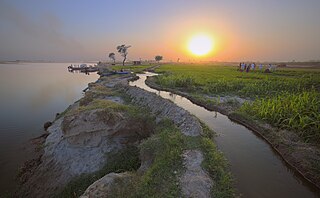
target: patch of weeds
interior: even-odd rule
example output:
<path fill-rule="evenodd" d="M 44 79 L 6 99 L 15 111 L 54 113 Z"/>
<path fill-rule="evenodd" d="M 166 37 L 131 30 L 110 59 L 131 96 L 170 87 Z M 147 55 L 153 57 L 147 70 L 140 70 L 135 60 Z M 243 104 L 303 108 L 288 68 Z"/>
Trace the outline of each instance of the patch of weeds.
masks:
<path fill-rule="evenodd" d="M 140 137 L 141 140 L 150 136 L 150 134 L 153 134 L 155 130 L 155 119 L 146 108 L 143 108 L 135 106 L 130 106 L 126 113 L 129 116 L 130 122 L 137 126 L 139 129 L 139 131 L 137 131 L 137 135 L 141 136 Z"/>
<path fill-rule="evenodd" d="M 181 190 L 179 186 L 179 180 L 178 176 L 182 173 L 183 161 L 182 155 L 184 148 L 184 137 L 178 129 L 172 124 L 168 121 L 164 121 L 158 125 L 157 133 L 152 136 L 142 143 L 140 147 L 142 153 L 151 153 L 154 157 L 153 163 L 146 173 L 142 176 L 137 188 L 137 197 L 179 197 L 181 194 Z"/>
<path fill-rule="evenodd" d="M 317 173 L 317 177 L 318 175 L 317 179 L 320 179 L 320 175 L 319 177 L 320 173 L 320 167 L 319 160 L 317 159 L 313 159 L 309 161 L 311 161 L 311 166 L 315 173 Z"/>
<path fill-rule="evenodd" d="M 214 184 L 211 190 L 212 197 L 224 198 L 235 197 L 235 191 L 233 185 L 233 180 L 230 171 L 228 170 L 228 166 L 227 161 L 224 156 L 217 148 L 213 141 L 214 135 L 215 137 L 215 132 L 211 130 L 208 126 L 201 122 L 200 122 L 203 130 L 203 134 L 205 134 L 201 138 L 199 142 L 200 148 L 204 156 L 204 159 L 202 163 L 202 167 L 207 171 L 212 179 Z"/>
<path fill-rule="evenodd" d="M 204 156 L 204 159 L 201 165 L 203 169 L 207 171 L 214 184 L 211 190 L 212 197 L 225 198 L 231 197 L 235 197 L 235 190 L 234 190 L 232 177 L 230 171 L 229 171 L 227 162 L 224 156 L 217 148 L 213 141 L 215 134 L 208 126 L 201 122 L 200 121 L 203 131 L 203 135 L 198 137 L 186 137 L 186 149 L 197 149 L 201 150 Z"/>
<path fill-rule="evenodd" d="M 86 106 L 92 102 L 96 96 L 96 94 L 95 94 L 91 91 L 87 91 L 85 94 L 85 96 L 79 100 L 79 106 Z"/>
<path fill-rule="evenodd" d="M 212 98 L 206 97 L 206 96 L 201 94 L 197 94 L 193 93 L 194 94 L 191 94 L 192 99 L 193 99 L 199 103 L 209 107 L 213 107 L 219 104 L 220 102 L 220 98 Z"/>
<path fill-rule="evenodd" d="M 90 104 L 93 100 L 100 98 L 104 96 L 114 96 L 116 95 L 116 91 L 110 88 L 108 88 L 100 84 L 96 84 L 96 83 L 90 86 L 90 91 L 85 92 L 85 96 L 79 100 L 79 105 L 82 106 L 86 106 Z"/>
<path fill-rule="evenodd" d="M 212 140 L 213 140 L 216 135 L 217 134 L 206 125 L 206 124 L 199 120 L 201 126 L 203 131 L 203 137 L 208 138 Z"/>
<path fill-rule="evenodd" d="M 232 177 L 228 169 L 227 168 L 227 162 L 225 158 L 221 152 L 219 152 L 212 140 L 208 138 L 203 138 L 201 142 L 201 148 L 203 152 L 204 156 L 204 160 L 202 163 L 202 167 L 207 171 L 214 182 L 211 192 L 212 196 L 220 198 L 235 197 L 235 192 L 233 186 L 233 182 Z"/>
<path fill-rule="evenodd" d="M 66 185 L 62 191 L 58 193 L 55 197 L 60 198 L 78 197 L 83 194 L 87 187 L 97 180 L 109 173 L 114 172 L 118 173 L 126 171 L 133 171 L 138 169 L 140 165 L 139 155 L 139 151 L 137 147 L 132 146 L 127 148 L 107 155 L 107 164 L 100 170 L 96 172 L 88 174 L 83 174 L 75 178 Z"/>
<path fill-rule="evenodd" d="M 65 116 L 66 115 L 71 111 L 72 107 L 72 105 L 69 106 L 69 107 L 62 112 L 57 115 L 55 119 L 56 120 L 60 119 L 60 118 Z"/>
<path fill-rule="evenodd" d="M 89 105 L 85 106 L 80 106 L 77 111 L 79 112 L 91 110 L 98 109 L 107 109 L 112 110 L 117 112 L 121 112 L 126 111 L 130 108 L 128 105 L 121 104 L 108 100 L 98 99 L 94 99 Z"/>
<path fill-rule="evenodd" d="M 200 149 L 201 141 L 202 137 L 200 136 L 185 136 L 185 149 L 192 150 Z"/>
<path fill-rule="evenodd" d="M 114 66 L 113 65 L 112 70 L 114 70 L 118 71 L 122 69 L 125 70 L 129 70 L 136 73 L 137 72 L 141 72 L 145 69 L 149 68 L 152 65 L 139 65 L 137 66 Z"/>
<path fill-rule="evenodd" d="M 234 107 L 240 107 L 241 105 L 239 101 L 233 98 L 228 99 L 225 103 L 226 103 L 226 104 L 231 106 Z"/>
<path fill-rule="evenodd" d="M 132 100 L 132 98 L 127 94 L 122 90 L 124 89 L 118 89 L 117 92 L 117 96 L 121 97 L 123 100 L 125 104 L 130 104 Z"/>

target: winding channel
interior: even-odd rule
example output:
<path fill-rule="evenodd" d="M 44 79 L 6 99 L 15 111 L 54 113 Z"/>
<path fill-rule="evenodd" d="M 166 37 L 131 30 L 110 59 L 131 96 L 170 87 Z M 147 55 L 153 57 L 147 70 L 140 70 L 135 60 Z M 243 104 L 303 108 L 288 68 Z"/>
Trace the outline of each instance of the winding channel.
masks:
<path fill-rule="evenodd" d="M 148 72 L 144 74 L 136 74 L 140 78 L 129 85 L 136 86 L 150 92 L 156 93 L 163 98 L 171 100 L 178 106 L 183 108 L 197 117 L 218 134 L 215 140 L 218 147 L 224 154 L 228 160 L 230 165 L 230 169 L 235 179 L 235 184 L 238 191 L 242 196 L 240 197 L 253 198 L 269 198 L 284 197 L 297 198 L 320 197 L 319 190 L 308 182 L 285 164 L 285 163 L 272 149 L 268 143 L 243 126 L 233 122 L 226 116 L 217 112 L 209 111 L 204 108 L 194 104 L 186 98 L 169 92 L 156 90 L 149 87 L 144 83 L 148 76 L 153 76 L 158 74 Z"/>

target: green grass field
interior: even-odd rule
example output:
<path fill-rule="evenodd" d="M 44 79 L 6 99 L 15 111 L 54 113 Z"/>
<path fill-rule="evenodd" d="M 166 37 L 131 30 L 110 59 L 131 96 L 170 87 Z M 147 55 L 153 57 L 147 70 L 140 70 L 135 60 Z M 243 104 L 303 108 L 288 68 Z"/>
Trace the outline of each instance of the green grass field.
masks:
<path fill-rule="evenodd" d="M 122 69 L 125 70 L 129 70 L 133 72 L 141 72 L 145 69 L 150 67 L 153 65 L 144 65 L 128 66 L 121 66 L 123 65 L 119 66 L 118 65 L 116 66 L 112 66 L 112 70 L 119 71 Z"/>
<path fill-rule="evenodd" d="M 239 72 L 236 67 L 201 65 L 165 65 L 156 70 L 158 72 L 165 72 L 165 74 L 158 77 L 156 82 L 161 86 L 169 88 L 177 88 L 182 90 L 186 90 L 194 92 L 199 92 L 204 94 L 225 95 L 235 95 L 252 98 L 263 97 L 272 95 L 276 95 L 283 92 L 295 93 L 313 89 L 320 89 L 320 69 L 309 69 L 311 70 L 303 69 L 279 69 L 273 73 L 265 73 L 257 71 L 247 73 L 245 72 Z"/>
<path fill-rule="evenodd" d="M 162 87 L 175 89 L 196 95 L 209 96 L 238 96 L 249 99 L 251 101 L 244 104 L 238 110 L 251 116 L 266 121 L 275 126 L 295 131 L 303 138 L 307 141 L 311 140 L 320 144 L 320 69 L 286 68 L 278 68 L 274 73 L 264 73 L 260 71 L 250 71 L 249 73 L 237 71 L 238 67 L 226 66 L 201 65 L 191 64 L 189 65 L 165 65 L 160 67 L 156 71 L 164 74 L 156 77 L 156 83 Z"/>

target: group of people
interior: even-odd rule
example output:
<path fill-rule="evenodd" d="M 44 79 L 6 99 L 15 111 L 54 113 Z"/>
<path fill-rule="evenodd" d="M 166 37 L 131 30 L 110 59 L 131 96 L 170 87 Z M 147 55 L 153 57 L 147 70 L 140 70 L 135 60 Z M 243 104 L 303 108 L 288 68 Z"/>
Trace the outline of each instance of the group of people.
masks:
<path fill-rule="evenodd" d="M 239 63 L 239 71 L 242 72 L 249 72 L 250 70 L 254 71 L 255 70 L 257 66 L 256 63 L 247 63 L 241 62 L 243 63 Z M 276 67 L 275 65 L 269 64 L 268 63 L 268 68 L 264 71 L 267 72 L 275 71 Z M 262 71 L 264 66 L 260 62 L 259 66 L 259 70 Z"/>

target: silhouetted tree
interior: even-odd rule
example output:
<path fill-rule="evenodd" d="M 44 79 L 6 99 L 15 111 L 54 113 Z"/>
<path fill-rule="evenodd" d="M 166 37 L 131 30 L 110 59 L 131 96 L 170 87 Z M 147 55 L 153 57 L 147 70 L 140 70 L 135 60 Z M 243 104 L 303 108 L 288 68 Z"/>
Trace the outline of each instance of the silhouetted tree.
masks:
<path fill-rule="evenodd" d="M 160 61 L 164 58 L 162 56 L 158 55 L 154 57 L 156 58 L 155 59 L 159 64 L 159 60 Z"/>
<path fill-rule="evenodd" d="M 123 62 L 123 67 L 125 62 L 125 61 L 127 57 L 128 52 L 128 48 L 132 47 L 130 46 L 131 45 L 127 46 L 123 44 L 124 45 L 117 46 L 117 51 L 122 55 L 120 56 L 124 57 Z"/>
<path fill-rule="evenodd" d="M 108 57 L 115 63 L 115 53 L 111 52 L 113 53 L 109 53 Z"/>

